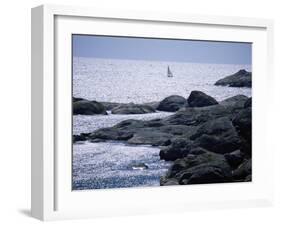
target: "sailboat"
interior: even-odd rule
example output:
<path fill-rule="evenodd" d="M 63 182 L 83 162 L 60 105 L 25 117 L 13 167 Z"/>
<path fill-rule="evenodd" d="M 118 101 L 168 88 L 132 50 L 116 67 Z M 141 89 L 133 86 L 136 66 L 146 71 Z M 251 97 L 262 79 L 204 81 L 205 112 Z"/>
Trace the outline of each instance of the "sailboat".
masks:
<path fill-rule="evenodd" d="M 167 77 L 173 77 L 173 75 L 168 65 L 167 73 Z"/>

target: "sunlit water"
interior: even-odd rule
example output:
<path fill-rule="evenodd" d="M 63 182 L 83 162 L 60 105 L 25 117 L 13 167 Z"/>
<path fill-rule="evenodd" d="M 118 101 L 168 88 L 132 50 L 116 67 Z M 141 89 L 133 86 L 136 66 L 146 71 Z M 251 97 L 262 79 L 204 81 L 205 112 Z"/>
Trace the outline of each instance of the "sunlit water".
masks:
<path fill-rule="evenodd" d="M 219 79 L 236 72 L 241 69 L 251 70 L 250 65 L 234 65 L 206 64 L 142 61 L 114 60 L 102 59 L 78 58 L 74 58 L 73 63 L 73 96 L 85 98 L 91 100 L 128 103 L 130 102 L 141 103 L 155 101 L 159 101 L 168 96 L 173 94 L 180 95 L 187 97 L 192 90 L 200 90 L 214 97 L 219 101 L 238 94 L 243 94 L 247 96 L 251 96 L 251 88 L 235 88 L 215 86 L 213 84 Z M 84 142 L 73 145 L 73 190 L 90 189 L 131 187 L 148 186 L 159 186 L 160 176 L 164 175 L 171 163 L 159 160 L 159 148 L 156 147 L 127 145 L 120 142 L 107 142 L 97 143 Z M 73 133 L 78 134 L 85 132 L 91 132 L 97 129 L 112 126 L 126 119 L 133 119 L 148 120 L 156 118 L 164 118 L 172 113 L 158 112 L 156 113 L 137 115 L 105 115 L 87 116 L 77 115 L 73 117 Z M 133 169 L 133 165 L 143 163 L 149 168 L 145 169 Z M 171 79 L 167 77 L 167 66 L 169 65 L 174 75 Z"/>

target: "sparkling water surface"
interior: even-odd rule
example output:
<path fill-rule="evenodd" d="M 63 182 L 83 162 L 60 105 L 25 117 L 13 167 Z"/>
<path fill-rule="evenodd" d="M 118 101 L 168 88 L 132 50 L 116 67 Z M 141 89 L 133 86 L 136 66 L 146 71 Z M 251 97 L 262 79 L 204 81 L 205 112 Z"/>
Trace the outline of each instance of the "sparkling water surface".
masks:
<path fill-rule="evenodd" d="M 214 86 L 214 84 L 217 80 L 234 73 L 241 69 L 245 69 L 251 71 L 250 65 L 199 64 L 191 63 L 122 60 L 108 59 L 80 58 L 74 57 L 73 62 L 73 96 L 85 98 L 91 100 L 126 103 L 132 102 L 139 103 L 159 101 L 170 95 L 179 95 L 187 97 L 192 90 L 200 90 L 214 97 L 219 101 L 238 94 L 243 94 L 247 96 L 251 96 L 251 88 L 237 88 Z M 148 186 L 159 186 L 160 176 L 164 175 L 171 163 L 160 160 L 159 155 L 159 148 L 155 147 L 139 145 L 130 145 L 120 142 L 103 142 L 99 143 L 82 142 L 73 145 L 73 184 L 72 188 L 75 190 L 109 188 L 133 187 Z M 112 126 L 126 119 L 132 119 L 147 120 L 165 117 L 172 114 L 165 112 L 159 112 L 147 114 L 133 115 L 114 115 L 109 113 L 109 115 L 99 115 L 91 116 L 77 115 L 73 116 L 73 134 L 79 134 L 83 132 L 91 132 L 97 129 Z M 144 163 L 148 168 L 146 169 L 133 169 L 132 165 Z M 167 78 L 167 68 L 168 64 L 174 76 L 171 78 Z"/>

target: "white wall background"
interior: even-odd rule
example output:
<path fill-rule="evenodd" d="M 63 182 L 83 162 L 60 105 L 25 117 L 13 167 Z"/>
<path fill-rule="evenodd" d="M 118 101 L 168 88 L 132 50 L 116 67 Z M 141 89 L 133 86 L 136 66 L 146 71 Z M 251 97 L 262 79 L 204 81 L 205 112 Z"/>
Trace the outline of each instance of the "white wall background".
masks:
<path fill-rule="evenodd" d="M 281 225 L 281 163 L 280 132 L 281 98 L 280 77 L 281 73 L 280 64 L 281 57 L 280 53 L 281 41 L 281 17 L 279 1 L 269 0 L 234 0 L 230 1 L 222 0 L 196 0 L 192 1 L 186 0 L 174 0 L 170 1 L 158 0 L 82 0 L 78 1 L 72 0 L 41 1 L 29 0 L 7 0 L 1 2 L 0 15 L 0 26 L 1 30 L 0 41 L 0 96 L 1 100 L 0 117 L 0 167 L 1 171 L 0 188 L 0 225 L 37 225 L 43 223 L 29 216 L 30 200 L 30 8 L 45 3 L 68 4 L 104 8 L 144 10 L 199 14 L 222 15 L 271 18 L 275 20 L 275 85 L 274 96 L 268 98 L 274 98 L 275 104 L 270 108 L 272 115 L 269 122 L 269 128 L 271 132 L 271 145 L 275 152 L 275 172 L 268 176 L 275 178 L 276 201 L 274 207 L 266 208 L 202 211 L 173 214 L 126 217 L 103 219 L 51 222 L 47 224 L 54 225 L 145 225 L 225 225 L 229 226 L 236 225 Z"/>

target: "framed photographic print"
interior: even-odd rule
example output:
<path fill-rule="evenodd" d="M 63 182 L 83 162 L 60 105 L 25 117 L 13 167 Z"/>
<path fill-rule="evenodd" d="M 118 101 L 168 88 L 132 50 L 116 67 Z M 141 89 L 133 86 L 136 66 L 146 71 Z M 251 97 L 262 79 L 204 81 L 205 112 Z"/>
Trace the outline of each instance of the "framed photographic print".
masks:
<path fill-rule="evenodd" d="M 182 211 L 193 209 L 238 207 L 268 205 L 272 203 L 272 180 L 269 176 L 272 169 L 272 152 L 266 142 L 266 120 L 269 116 L 265 99 L 270 93 L 272 71 L 272 21 L 261 19 L 144 13 L 140 12 L 125 12 L 61 6 L 45 5 L 32 9 L 32 216 L 43 220 Z"/>

